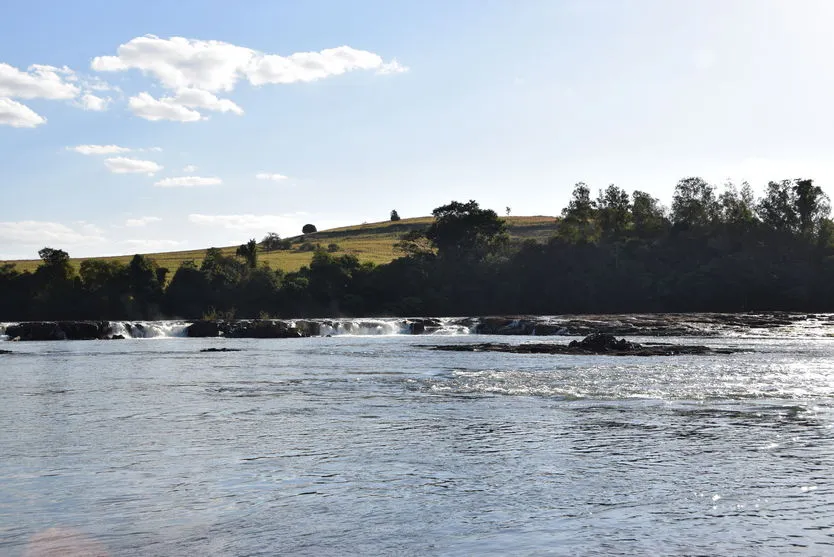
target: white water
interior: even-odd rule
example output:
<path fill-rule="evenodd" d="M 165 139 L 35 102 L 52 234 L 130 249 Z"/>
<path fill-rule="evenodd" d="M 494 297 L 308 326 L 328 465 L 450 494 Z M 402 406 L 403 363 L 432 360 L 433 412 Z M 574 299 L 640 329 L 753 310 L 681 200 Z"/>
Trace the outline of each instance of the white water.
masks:
<path fill-rule="evenodd" d="M 185 321 L 115 321 L 110 323 L 110 327 L 113 335 L 120 335 L 126 338 L 158 338 L 185 337 L 187 327 L 192 323 Z"/>
<path fill-rule="evenodd" d="M 613 325 L 629 331 L 619 335 L 652 335 L 643 329 L 653 327 L 661 330 L 660 322 L 681 330 L 685 336 L 727 336 L 737 338 L 834 338 L 834 314 L 820 314 L 785 325 L 766 327 L 743 326 L 718 319 L 704 320 L 704 315 L 699 314 L 674 316 L 630 315 L 587 316 L 540 316 L 514 320 L 503 328 L 511 332 L 516 326 L 520 330 L 525 323 L 536 322 L 532 335 L 537 335 L 536 327 L 548 326 L 550 334 L 567 335 L 569 322 L 579 321 L 591 328 L 598 323 L 600 330 Z M 320 336 L 386 336 L 411 334 L 421 322 L 426 324 L 425 335 L 467 335 L 475 332 L 477 325 L 481 322 L 479 318 L 445 317 L 425 320 L 419 318 L 311 319 L 305 321 L 320 324 Z M 112 335 L 142 339 L 184 337 L 191 321 L 110 321 Z M 0 341 L 9 340 L 6 330 L 11 323 L 0 323 Z M 294 327 L 301 321 L 284 320 L 288 325 Z"/>
<path fill-rule="evenodd" d="M 411 334 L 416 320 L 397 318 L 380 318 L 378 319 L 349 319 L 311 320 L 321 323 L 321 336 L 338 336 L 347 335 L 354 336 L 377 335 L 394 335 Z M 444 335 L 463 335 L 472 333 L 471 327 L 458 323 L 462 318 L 447 318 L 434 319 L 440 325 L 438 329 L 431 328 L 427 330 L 425 334 Z"/>

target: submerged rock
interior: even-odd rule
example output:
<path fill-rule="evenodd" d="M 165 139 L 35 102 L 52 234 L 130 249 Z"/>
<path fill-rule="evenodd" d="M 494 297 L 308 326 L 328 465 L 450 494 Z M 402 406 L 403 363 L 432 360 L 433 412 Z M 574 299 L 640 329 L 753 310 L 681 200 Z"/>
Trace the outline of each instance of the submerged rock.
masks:
<path fill-rule="evenodd" d="M 10 354 L 13 352 L 9 350 L 4 350 L 0 349 L 0 355 L 5 354 Z"/>
<path fill-rule="evenodd" d="M 731 354 L 742 350 L 727 348 L 713 348 L 696 345 L 679 345 L 663 343 L 650 343 L 642 344 L 629 342 L 624 339 L 618 339 L 612 335 L 604 333 L 594 333 L 580 341 L 573 341 L 568 344 L 542 343 L 529 343 L 514 345 L 502 343 L 491 343 L 436 345 L 427 347 L 434 350 L 469 352 L 501 352 L 525 354 L 582 355 L 642 356 L 667 356 L 690 355 Z"/>
<path fill-rule="evenodd" d="M 239 352 L 243 350 L 236 348 L 205 348 L 200 350 L 200 352 L 206 353 L 213 352 Z"/>

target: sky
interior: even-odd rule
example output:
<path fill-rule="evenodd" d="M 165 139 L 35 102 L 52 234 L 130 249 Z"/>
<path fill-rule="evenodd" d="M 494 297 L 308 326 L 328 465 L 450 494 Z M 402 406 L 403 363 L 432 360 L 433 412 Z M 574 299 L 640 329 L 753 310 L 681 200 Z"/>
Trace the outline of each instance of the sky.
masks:
<path fill-rule="evenodd" d="M 576 183 L 583 180 L 595 190 L 611 184 L 650 192 L 668 205 L 677 179 L 699 175 L 716 184 L 747 181 L 760 192 L 768 180 L 809 177 L 834 195 L 834 33 L 834 2 L 823 0 L 567 0 L 285 1 L 149 0 L 141 2 L 27 0 L 0 5 L 0 259 L 34 258 L 43 246 L 64 249 L 73 256 L 130 254 L 232 245 L 273 232 L 292 237 L 308 222 L 322 228 L 385 220 L 393 208 L 403 217 L 423 216 L 447 202 L 474 199 L 502 215 L 508 206 L 514 215 L 558 215 Z"/>

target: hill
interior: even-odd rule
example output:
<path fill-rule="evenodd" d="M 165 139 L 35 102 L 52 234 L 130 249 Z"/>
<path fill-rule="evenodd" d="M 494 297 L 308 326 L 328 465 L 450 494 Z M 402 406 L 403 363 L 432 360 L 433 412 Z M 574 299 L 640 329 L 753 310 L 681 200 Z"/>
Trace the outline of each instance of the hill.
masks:
<path fill-rule="evenodd" d="M 424 229 L 433 221 L 432 217 L 419 217 L 392 221 L 385 221 L 331 229 L 289 238 L 293 244 L 291 250 L 259 251 L 259 261 L 268 263 L 273 268 L 292 272 L 310 263 L 312 256 L 310 246 L 301 247 L 306 243 L 319 244 L 325 249 L 330 244 L 338 244 L 338 252 L 356 255 L 361 262 L 386 263 L 399 256 L 393 247 L 403 234 L 413 230 Z M 511 240 L 533 239 L 544 240 L 555 234 L 555 217 L 545 216 L 505 216 Z M 205 249 L 142 254 L 156 261 L 159 266 L 168 268 L 173 273 L 183 261 L 192 260 L 199 266 L 204 256 Z M 18 271 L 34 271 L 42 261 L 38 259 L 0 261 L 0 265 L 11 262 Z M 73 258 L 70 262 L 77 268 L 84 259 L 98 259 L 128 263 L 134 254 L 96 258 Z M 234 255 L 238 245 L 220 248 L 225 255 Z"/>

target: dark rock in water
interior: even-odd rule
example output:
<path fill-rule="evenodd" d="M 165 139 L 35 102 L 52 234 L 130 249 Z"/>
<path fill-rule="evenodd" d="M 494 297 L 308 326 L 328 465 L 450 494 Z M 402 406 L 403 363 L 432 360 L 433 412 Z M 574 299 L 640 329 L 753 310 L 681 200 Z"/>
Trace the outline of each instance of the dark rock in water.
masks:
<path fill-rule="evenodd" d="M 186 336 L 194 338 L 217 337 L 220 333 L 220 329 L 217 321 L 197 321 L 186 327 Z"/>
<path fill-rule="evenodd" d="M 83 340 L 109 339 L 110 331 L 109 322 L 77 321 L 61 321 L 59 322 L 25 322 L 8 326 L 5 333 L 12 338 L 18 337 L 22 341 Z"/>
<path fill-rule="evenodd" d="M 117 334 L 110 337 L 110 340 L 124 340 L 125 338 L 124 336 L 120 334 Z"/>
<path fill-rule="evenodd" d="M 291 326 L 287 323 L 282 321 L 264 320 L 223 322 L 221 326 L 224 336 L 231 338 L 257 338 L 261 339 L 278 338 L 298 338 L 304 336 L 297 328 Z"/>
<path fill-rule="evenodd" d="M 411 319 L 406 321 L 407 329 L 409 334 L 417 335 L 431 333 L 439 330 L 442 326 L 439 320 L 426 318 L 428 319 Z"/>
<path fill-rule="evenodd" d="M 204 348 L 206 349 L 202 349 L 199 351 L 205 353 L 212 352 L 240 352 L 241 350 L 242 349 L 232 348 Z"/>
<path fill-rule="evenodd" d="M 0 350 L 0 354 L 11 354 L 12 352 L 13 351 L 7 350 Z"/>
<path fill-rule="evenodd" d="M 475 333 L 480 334 L 509 335 L 531 335 L 535 327 L 535 322 L 529 319 L 508 317 L 486 317 L 481 319 L 475 327 Z"/>
<path fill-rule="evenodd" d="M 568 346 L 571 349 L 589 351 L 595 353 L 603 353 L 613 351 L 625 352 L 641 347 L 624 339 L 617 339 L 614 335 L 606 333 L 594 333 L 579 341 L 571 341 Z"/>
<path fill-rule="evenodd" d="M 551 343 L 528 343 L 516 345 L 499 343 L 459 344 L 426 346 L 434 350 L 469 352 L 503 352 L 523 354 L 583 355 L 644 356 L 662 356 L 730 354 L 742 351 L 726 348 L 710 348 L 705 346 L 668 344 L 662 343 L 641 344 L 629 342 L 604 333 L 594 333 L 580 341 L 573 341 L 567 345 Z"/>
<path fill-rule="evenodd" d="M 321 333 L 321 323 L 312 321 L 304 320 L 300 320 L 295 322 L 296 328 L 301 334 L 301 336 L 319 336 Z"/>
<path fill-rule="evenodd" d="M 219 336 L 230 338 L 258 338 L 262 339 L 273 338 L 297 338 L 311 335 L 307 332 L 313 328 L 310 322 L 306 323 L 305 332 L 284 322 L 276 320 L 241 320 L 239 321 L 197 321 L 186 328 L 187 337 L 211 338 Z"/>

